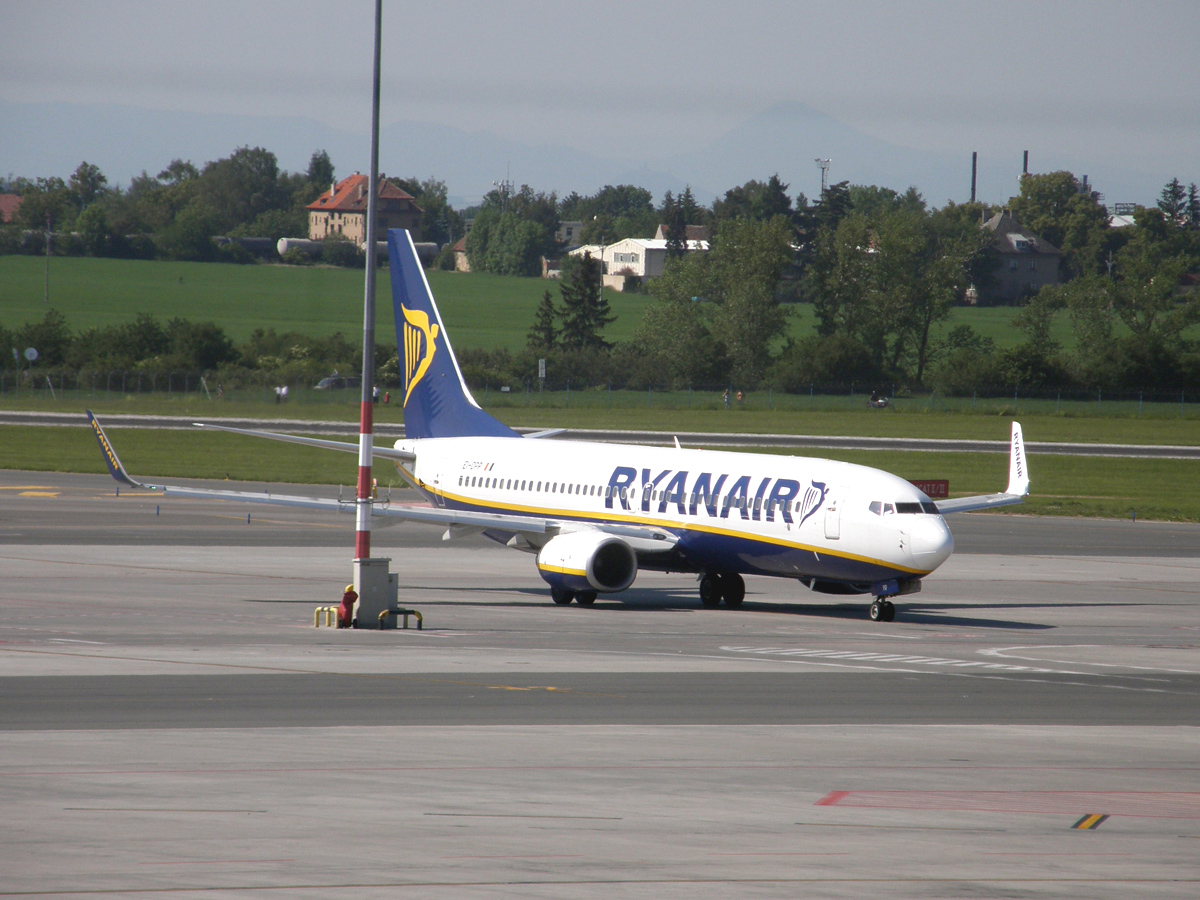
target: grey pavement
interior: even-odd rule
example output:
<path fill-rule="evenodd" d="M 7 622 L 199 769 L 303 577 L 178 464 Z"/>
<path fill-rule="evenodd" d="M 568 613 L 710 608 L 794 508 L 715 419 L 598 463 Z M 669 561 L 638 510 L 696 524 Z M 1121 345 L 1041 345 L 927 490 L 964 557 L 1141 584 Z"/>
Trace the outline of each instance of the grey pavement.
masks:
<path fill-rule="evenodd" d="M 918 593 L 900 598 L 895 623 L 870 623 L 862 599 L 813 595 L 789 580 L 751 579 L 742 609 L 703 609 L 691 577 L 641 573 L 632 590 L 586 608 L 553 606 L 529 556 L 475 538 L 443 543 L 437 530 L 404 525 L 377 532 L 375 544 L 401 578 L 401 603 L 423 610 L 426 628 L 380 632 L 313 628 L 313 608 L 335 603 L 349 578 L 353 520 L 300 511 L 264 514 L 204 501 L 118 496 L 107 478 L 0 472 L 0 897 L 116 894 L 331 897 L 1192 897 L 1200 893 L 1200 528 L 975 514 L 951 519 L 960 550 Z"/>

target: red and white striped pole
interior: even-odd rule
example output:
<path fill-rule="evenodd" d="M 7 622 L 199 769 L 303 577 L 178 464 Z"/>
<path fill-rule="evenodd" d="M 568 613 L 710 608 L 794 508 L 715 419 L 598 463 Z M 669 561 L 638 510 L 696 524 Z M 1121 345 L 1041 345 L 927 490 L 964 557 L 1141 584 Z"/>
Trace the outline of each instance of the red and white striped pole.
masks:
<path fill-rule="evenodd" d="M 371 554 L 371 523 L 373 499 L 372 463 L 373 451 L 373 402 L 375 335 L 375 311 L 378 181 L 381 36 L 382 0 L 376 0 L 375 11 L 371 145 L 367 218 L 365 240 L 365 269 L 364 326 L 356 519 L 355 559 L 368 559 Z"/>

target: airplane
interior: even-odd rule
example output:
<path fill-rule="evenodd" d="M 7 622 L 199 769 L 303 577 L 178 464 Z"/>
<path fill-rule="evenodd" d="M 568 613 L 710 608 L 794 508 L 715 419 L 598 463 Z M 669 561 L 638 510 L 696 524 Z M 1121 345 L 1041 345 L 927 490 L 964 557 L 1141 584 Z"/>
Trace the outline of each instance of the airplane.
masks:
<path fill-rule="evenodd" d="M 590 605 L 602 594 L 618 594 L 631 586 L 640 571 L 695 573 L 702 605 L 736 607 L 744 601 L 746 575 L 792 578 L 817 594 L 870 595 L 869 618 L 891 622 L 896 612 L 891 598 L 920 591 L 922 579 L 948 560 L 955 544 L 944 515 L 1021 504 L 1031 487 L 1020 424 L 1012 422 L 1008 485 L 1002 493 L 934 501 L 910 482 L 879 469 L 825 459 L 685 448 L 630 445 L 553 438 L 563 429 L 520 434 L 484 411 L 468 390 L 409 232 L 397 229 L 387 232 L 397 342 L 403 357 L 403 405 L 406 434 L 391 447 L 374 446 L 373 456 L 389 462 L 427 501 L 426 506 L 375 503 L 372 515 L 445 526 L 444 540 L 477 534 L 532 555 L 554 603 Z M 140 483 L 128 475 L 95 415 L 87 413 L 111 474 L 120 482 L 164 494 L 334 510 L 348 506 L 337 500 Z M 199 427 L 358 454 L 359 444 L 198 423 Z"/>

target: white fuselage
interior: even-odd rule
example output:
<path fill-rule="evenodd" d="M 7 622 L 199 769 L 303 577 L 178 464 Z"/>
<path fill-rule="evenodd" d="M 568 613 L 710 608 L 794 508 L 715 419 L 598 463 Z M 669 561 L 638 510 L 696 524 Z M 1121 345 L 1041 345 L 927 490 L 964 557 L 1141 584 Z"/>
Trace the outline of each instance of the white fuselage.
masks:
<path fill-rule="evenodd" d="M 573 529 L 611 524 L 651 527 L 677 535 L 676 552 L 661 560 L 639 552 L 642 567 L 695 571 L 720 570 L 866 584 L 887 580 L 919 578 L 937 568 L 953 551 L 953 537 L 928 497 L 909 482 L 880 470 L 826 459 L 573 441 L 472 437 L 397 441 L 395 448 L 415 452 L 418 459 L 411 472 L 434 505 L 454 509 L 554 519 Z"/>

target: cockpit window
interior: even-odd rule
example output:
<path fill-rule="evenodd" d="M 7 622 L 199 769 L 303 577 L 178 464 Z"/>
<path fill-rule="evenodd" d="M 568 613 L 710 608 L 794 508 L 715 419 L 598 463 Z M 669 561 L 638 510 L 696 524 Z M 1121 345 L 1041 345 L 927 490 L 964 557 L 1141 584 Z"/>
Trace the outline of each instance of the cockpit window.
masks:
<path fill-rule="evenodd" d="M 935 503 L 931 501 L 922 501 L 921 505 L 923 512 L 935 515 L 940 513 Z"/>
<path fill-rule="evenodd" d="M 918 502 L 898 502 L 896 505 L 897 512 L 900 514 L 918 514 L 922 512 L 921 504 Z"/>
<path fill-rule="evenodd" d="M 870 512 L 876 515 L 882 515 L 882 506 L 883 504 L 879 501 L 872 501 L 869 505 Z"/>

